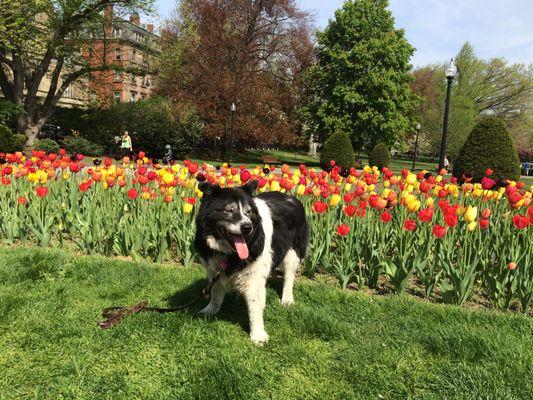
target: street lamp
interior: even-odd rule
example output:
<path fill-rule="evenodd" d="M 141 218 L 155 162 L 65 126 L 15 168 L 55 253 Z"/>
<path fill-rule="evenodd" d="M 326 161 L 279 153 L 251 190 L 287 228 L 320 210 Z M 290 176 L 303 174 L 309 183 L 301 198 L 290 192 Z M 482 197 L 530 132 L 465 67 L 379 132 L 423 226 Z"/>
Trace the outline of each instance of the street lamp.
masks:
<path fill-rule="evenodd" d="M 230 161 L 233 161 L 232 156 L 233 145 L 234 137 L 234 119 L 236 110 L 236 106 L 234 102 L 233 101 L 230 107 L 231 115 L 231 124 L 230 131 L 231 129 L 230 136 Z"/>
<path fill-rule="evenodd" d="M 415 169 L 415 165 L 417 156 L 418 148 L 419 134 L 421 127 L 420 123 L 417 123 L 415 127 L 416 132 L 416 136 L 414 152 L 413 158 L 412 171 L 416 170 Z"/>
<path fill-rule="evenodd" d="M 446 149 L 446 138 L 448 122 L 449 111 L 451 90 L 451 86 L 453 81 L 457 74 L 457 68 L 455 65 L 453 57 L 445 71 L 445 75 L 447 80 L 447 91 L 444 117 L 442 137 L 440 149 L 439 164 L 439 171 L 444 168 L 444 161 Z"/>

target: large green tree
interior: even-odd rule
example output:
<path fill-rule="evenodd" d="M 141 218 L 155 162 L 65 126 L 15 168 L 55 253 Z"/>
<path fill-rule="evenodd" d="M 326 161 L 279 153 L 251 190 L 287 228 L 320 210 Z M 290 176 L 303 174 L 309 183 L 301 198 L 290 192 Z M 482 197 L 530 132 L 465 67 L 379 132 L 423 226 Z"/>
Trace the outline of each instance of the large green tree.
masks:
<path fill-rule="evenodd" d="M 483 60 L 477 57 L 472 46 L 467 41 L 457 55 L 455 61 L 459 72 L 452 88 L 447 144 L 447 153 L 452 159 L 456 157 L 481 115 L 495 115 L 504 120 L 518 144 L 531 142 L 532 131 L 530 113 L 533 106 L 533 65 L 510 64 L 501 58 Z M 430 153 L 438 154 L 442 132 L 443 115 L 446 92 L 446 81 L 444 75 L 445 63 L 421 67 L 414 71 L 415 80 L 411 85 L 414 92 L 424 99 L 419 106 L 417 119 L 421 121 L 424 150 Z"/>
<path fill-rule="evenodd" d="M 69 86 L 81 78 L 94 72 L 121 67 L 112 64 L 106 54 L 105 47 L 99 51 L 98 59 L 93 57 L 90 61 L 83 54 L 82 48 L 86 39 L 92 35 L 104 37 L 109 33 L 109 27 L 112 22 L 104 19 L 103 12 L 106 7 L 114 5 L 116 18 L 122 14 L 149 10 L 153 0 L 0 0 L 0 88 L 4 98 L 23 110 L 17 117 L 17 129 L 27 135 L 26 145 L 32 147 L 39 131 L 52 115 L 57 104 Z M 38 93 L 45 90 L 44 97 Z"/>
<path fill-rule="evenodd" d="M 409 60 L 414 50 L 405 37 L 403 31 L 395 28 L 393 16 L 388 9 L 388 0 L 349 0 L 339 9 L 324 31 L 318 33 L 317 64 L 309 73 L 308 78 L 311 94 L 310 103 L 304 110 L 309 119 L 310 130 L 315 138 L 322 142 L 333 132 L 340 131 L 348 132 L 355 147 L 359 149 L 363 146 L 371 149 L 376 142 L 385 142 L 390 146 L 397 145 L 403 134 L 408 131 L 411 125 L 410 117 L 418 99 L 409 88 L 411 78 Z"/>

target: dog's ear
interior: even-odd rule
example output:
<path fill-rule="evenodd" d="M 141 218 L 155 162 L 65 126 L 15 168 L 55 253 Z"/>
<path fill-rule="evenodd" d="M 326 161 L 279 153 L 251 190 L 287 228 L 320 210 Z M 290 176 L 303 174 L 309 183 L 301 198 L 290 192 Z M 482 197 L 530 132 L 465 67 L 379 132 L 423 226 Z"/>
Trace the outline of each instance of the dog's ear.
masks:
<path fill-rule="evenodd" d="M 244 185 L 243 184 L 242 189 L 250 195 L 253 195 L 256 190 L 257 190 L 258 186 L 258 181 L 254 179 L 249 181 Z"/>
<path fill-rule="evenodd" d="M 216 192 L 220 190 L 220 188 L 218 185 L 214 185 L 208 182 L 205 181 L 198 184 L 198 188 L 203 194 L 206 197 L 213 195 Z"/>

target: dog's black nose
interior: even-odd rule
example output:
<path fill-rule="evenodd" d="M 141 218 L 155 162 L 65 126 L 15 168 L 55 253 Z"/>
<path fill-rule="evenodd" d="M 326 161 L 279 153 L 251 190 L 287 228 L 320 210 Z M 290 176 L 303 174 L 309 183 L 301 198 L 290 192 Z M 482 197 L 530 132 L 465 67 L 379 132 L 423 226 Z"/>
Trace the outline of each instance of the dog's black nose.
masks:
<path fill-rule="evenodd" d="M 246 222 L 241 224 L 241 232 L 245 235 L 247 235 L 251 233 L 253 227 L 251 223 L 250 222 Z"/>

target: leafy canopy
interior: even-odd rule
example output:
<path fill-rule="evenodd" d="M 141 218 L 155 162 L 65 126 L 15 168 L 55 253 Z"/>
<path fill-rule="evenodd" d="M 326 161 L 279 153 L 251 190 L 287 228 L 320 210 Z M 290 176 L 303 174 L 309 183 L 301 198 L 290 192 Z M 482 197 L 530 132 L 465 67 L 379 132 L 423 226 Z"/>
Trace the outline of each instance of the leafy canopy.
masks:
<path fill-rule="evenodd" d="M 386 0 L 351 0 L 345 2 L 342 8 L 335 13 L 335 17 L 324 30 L 318 34 L 318 63 L 309 73 L 311 101 L 306 110 L 312 132 L 316 139 L 323 142 L 331 133 L 341 130 L 349 133 L 352 142 L 358 149 L 364 145 L 371 149 L 378 140 L 393 146 L 410 127 L 410 115 L 418 100 L 410 90 L 409 84 L 411 80 L 409 60 L 414 50 L 406 39 L 402 30 L 395 29 L 394 21 Z"/>

